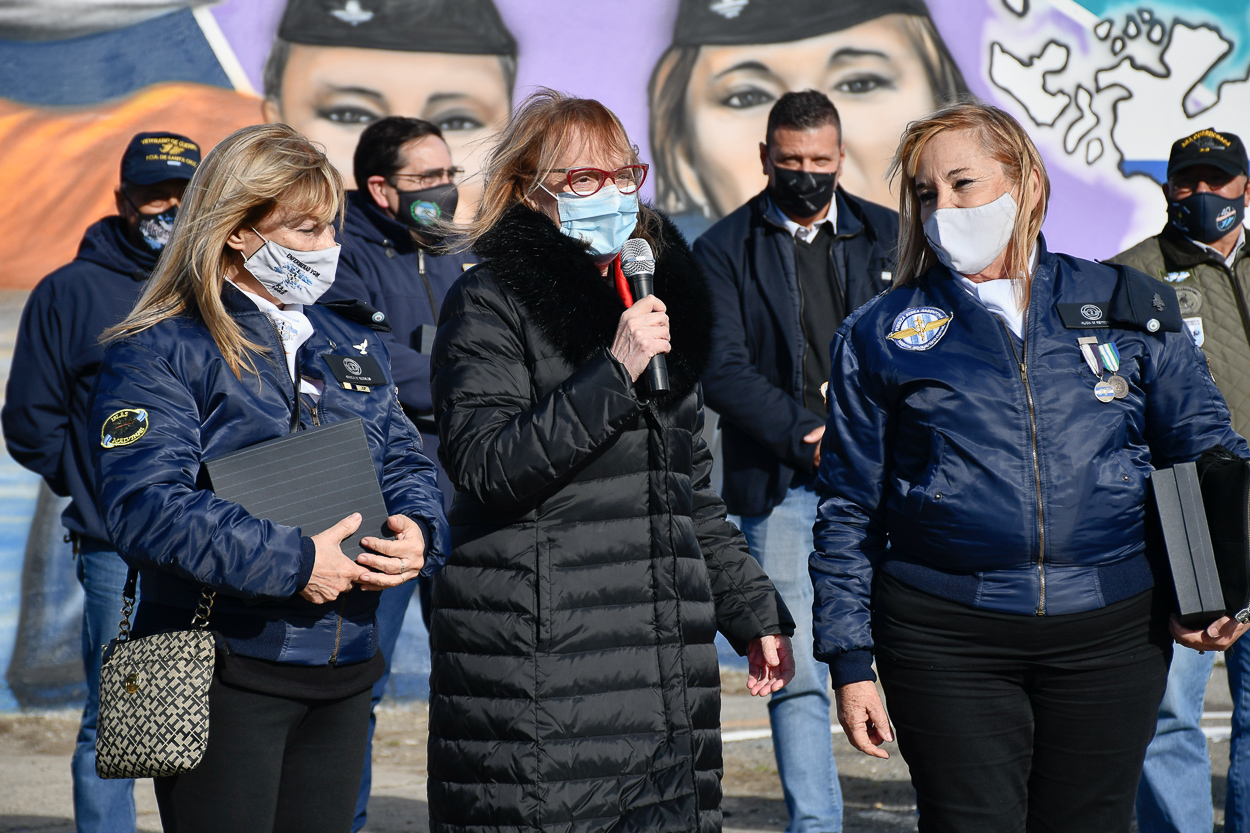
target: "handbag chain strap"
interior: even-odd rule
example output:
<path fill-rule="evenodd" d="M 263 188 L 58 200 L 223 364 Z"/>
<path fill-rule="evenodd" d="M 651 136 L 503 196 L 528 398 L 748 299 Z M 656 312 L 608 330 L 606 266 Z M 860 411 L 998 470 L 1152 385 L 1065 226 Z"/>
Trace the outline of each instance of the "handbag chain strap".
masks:
<path fill-rule="evenodd" d="M 123 597 L 122 618 L 119 624 L 119 631 L 118 642 L 129 641 L 131 629 L 130 620 L 135 607 L 138 570 L 132 567 L 128 571 L 127 577 L 123 590 Z M 207 628 L 216 594 L 216 590 L 211 590 L 206 586 L 202 586 L 200 599 L 192 619 L 191 627 L 202 630 Z"/>

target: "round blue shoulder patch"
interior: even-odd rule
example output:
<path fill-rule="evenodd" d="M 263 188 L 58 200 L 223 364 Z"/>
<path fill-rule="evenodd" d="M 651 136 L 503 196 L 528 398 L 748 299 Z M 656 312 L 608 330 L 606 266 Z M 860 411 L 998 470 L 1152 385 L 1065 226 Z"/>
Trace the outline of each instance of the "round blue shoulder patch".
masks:
<path fill-rule="evenodd" d="M 904 350 L 917 351 L 927 350 L 935 346 L 945 333 L 954 315 L 934 307 L 917 307 L 907 309 L 897 316 L 887 337 L 897 346 Z"/>

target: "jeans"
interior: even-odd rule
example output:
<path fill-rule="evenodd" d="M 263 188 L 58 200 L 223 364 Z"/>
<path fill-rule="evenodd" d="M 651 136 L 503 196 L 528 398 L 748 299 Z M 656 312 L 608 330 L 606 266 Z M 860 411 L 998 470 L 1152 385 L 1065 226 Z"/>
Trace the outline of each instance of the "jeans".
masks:
<path fill-rule="evenodd" d="M 1215 659 L 1214 652 L 1201 653 L 1177 646 L 1168 680 L 1168 687 L 1160 711 L 1155 737 L 1149 748 L 1137 797 L 1137 813 L 1140 833 L 1206 833 L 1213 828 L 1213 812 L 1210 799 L 1211 769 L 1206 738 L 1200 727 L 1206 689 Z M 1250 833 L 1250 710 L 1250 646 L 1241 639 L 1226 654 L 1229 686 L 1233 702 L 1232 729 L 1225 809 L 1225 833 Z"/>
<path fill-rule="evenodd" d="M 77 563 L 77 576 L 85 592 L 82 637 L 83 662 L 87 685 L 87 696 L 72 762 L 74 812 L 78 833 L 133 833 L 137 824 L 133 794 L 134 781 L 127 779 L 102 779 L 97 776 L 95 766 L 95 746 L 97 726 L 102 647 L 117 636 L 122 606 L 122 594 L 127 572 L 126 563 L 103 542 L 88 539 L 81 542 Z"/>
<path fill-rule="evenodd" d="M 808 571 L 808 560 L 813 547 L 812 531 L 819 498 L 810 487 L 791 488 L 784 501 L 768 514 L 742 518 L 742 528 L 753 556 L 758 560 L 781 595 L 797 624 L 793 642 L 796 670 L 793 680 L 784 688 L 770 696 L 769 709 L 776 758 L 790 820 L 786 833 L 834 833 L 842 830 L 843 802 L 832 749 L 828 668 L 813 657 L 812 609 L 814 592 Z"/>
<path fill-rule="evenodd" d="M 1215 656 L 1214 652 L 1200 653 L 1178 645 L 1174 651 L 1165 694 L 1160 706 L 1155 735 L 1148 748 L 1135 802 L 1140 833 L 1210 833 L 1214 824 L 1211 796 L 1211 769 L 1206 739 L 1199 726 L 1207 684 L 1212 672 Z"/>
<path fill-rule="evenodd" d="M 1229 766 L 1225 807 L 1225 833 L 1250 833 L 1250 644 L 1243 636 L 1225 654 L 1229 685 L 1233 703 L 1232 728 Z"/>
<path fill-rule="evenodd" d="M 376 724 L 375 710 L 383 696 L 390 677 L 391 663 L 397 641 L 401 631 L 405 614 L 416 586 L 417 581 L 409 581 L 399 586 L 382 591 L 376 615 L 378 631 L 379 647 L 386 661 L 386 671 L 373 687 L 368 724 L 368 738 L 363 770 L 351 833 L 358 833 L 364 826 L 367 820 L 367 806 L 371 789 L 371 764 L 372 742 Z"/>

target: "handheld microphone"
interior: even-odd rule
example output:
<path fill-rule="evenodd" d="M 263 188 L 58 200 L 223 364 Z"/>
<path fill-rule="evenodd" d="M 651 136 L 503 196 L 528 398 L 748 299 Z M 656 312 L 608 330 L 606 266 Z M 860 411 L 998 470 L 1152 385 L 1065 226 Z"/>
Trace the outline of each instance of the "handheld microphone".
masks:
<path fill-rule="evenodd" d="M 626 241 L 621 254 L 621 270 L 630 283 L 630 288 L 635 300 L 654 294 L 654 280 L 655 260 L 651 247 L 646 240 L 634 238 Z M 650 359 L 646 374 L 648 390 L 653 394 L 670 391 L 666 360 L 664 354 L 657 354 Z"/>

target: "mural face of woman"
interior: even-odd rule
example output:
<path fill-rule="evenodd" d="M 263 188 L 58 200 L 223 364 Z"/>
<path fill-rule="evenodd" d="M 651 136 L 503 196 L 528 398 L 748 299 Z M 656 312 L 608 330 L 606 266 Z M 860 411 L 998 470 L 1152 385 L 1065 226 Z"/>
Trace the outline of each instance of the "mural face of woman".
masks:
<path fill-rule="evenodd" d="M 323 47 L 292 44 L 283 79 L 280 109 L 272 99 L 265 102 L 265 119 L 286 123 L 325 148 L 327 156 L 343 176 L 348 187 L 354 187 L 352 161 L 360 133 L 369 123 L 387 115 L 420 117 L 440 126 L 455 163 L 466 170 L 455 219 L 460 222 L 473 217 L 481 192 L 480 172 L 490 137 L 505 125 L 510 111 L 508 83 L 498 56 L 398 51 L 344 47 Z"/>
<path fill-rule="evenodd" d="M 906 27 L 909 17 L 895 13 L 839 31 L 798 41 L 763 45 L 702 47 L 691 76 L 686 104 L 694 156 L 693 177 L 709 202 L 713 216 L 724 216 L 760 191 L 767 182 L 754 162 L 772 104 L 785 92 L 813 89 L 826 93 L 840 111 L 847 154 L 839 182 L 852 194 L 892 207 L 898 206 L 884 177 L 904 126 L 910 121 L 932 112 L 937 103 L 923 62 Z"/>

